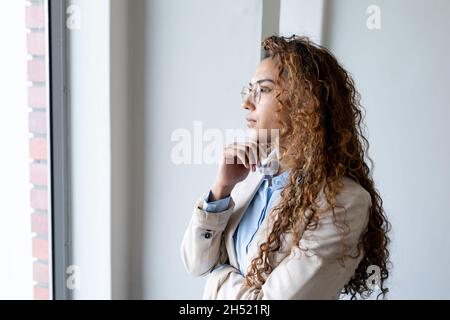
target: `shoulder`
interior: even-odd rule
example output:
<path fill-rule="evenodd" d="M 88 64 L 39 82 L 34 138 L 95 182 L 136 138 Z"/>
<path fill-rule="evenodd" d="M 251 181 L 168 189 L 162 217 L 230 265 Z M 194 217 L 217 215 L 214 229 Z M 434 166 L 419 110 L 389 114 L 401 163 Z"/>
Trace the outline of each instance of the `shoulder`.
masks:
<path fill-rule="evenodd" d="M 335 205 L 339 207 L 343 207 L 347 208 L 351 206 L 358 205 L 364 205 L 370 207 L 371 203 L 371 198 L 370 193 L 357 182 L 353 179 L 346 177 L 340 178 L 340 187 L 337 191 L 335 198 Z M 318 196 L 319 206 L 324 208 L 328 206 L 328 202 L 323 187 Z"/>
<path fill-rule="evenodd" d="M 359 183 L 348 177 L 343 177 L 341 180 L 342 186 L 340 190 L 338 191 L 336 199 L 338 204 L 346 206 L 352 204 L 359 204 L 369 206 L 371 205 L 371 198 L 370 193 L 359 184 Z"/>
<path fill-rule="evenodd" d="M 345 243 L 346 250 L 350 250 L 348 253 L 352 255 L 356 254 L 360 237 L 366 229 L 369 221 L 369 216 L 371 204 L 371 198 L 369 192 L 363 188 L 360 184 L 350 178 L 344 177 L 341 181 L 341 189 L 336 193 L 334 209 L 332 208 L 326 200 L 323 190 L 319 193 L 319 217 L 316 228 L 307 229 L 304 233 L 302 240 L 306 247 L 320 254 L 324 257 L 338 258 L 342 257 L 342 243 Z"/>
<path fill-rule="evenodd" d="M 352 179 L 344 176 L 341 180 L 341 187 L 336 194 L 334 210 L 331 209 L 323 191 L 322 190 L 319 196 L 319 205 L 322 209 L 320 216 L 326 221 L 328 217 L 335 216 L 329 221 L 340 221 L 352 228 L 356 229 L 356 230 L 365 228 L 368 222 L 370 210 L 372 203 L 370 193 L 357 182 Z"/>

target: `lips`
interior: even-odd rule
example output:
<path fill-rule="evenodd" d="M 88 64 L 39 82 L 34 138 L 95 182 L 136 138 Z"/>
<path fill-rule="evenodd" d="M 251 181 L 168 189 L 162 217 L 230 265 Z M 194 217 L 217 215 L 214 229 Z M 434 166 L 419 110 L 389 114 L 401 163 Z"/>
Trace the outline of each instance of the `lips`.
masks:
<path fill-rule="evenodd" d="M 256 121 L 254 120 L 247 120 L 247 126 L 250 127 L 254 127 L 256 125 Z"/>
<path fill-rule="evenodd" d="M 248 117 L 246 117 L 247 122 L 256 122 L 256 120 L 252 118 Z"/>

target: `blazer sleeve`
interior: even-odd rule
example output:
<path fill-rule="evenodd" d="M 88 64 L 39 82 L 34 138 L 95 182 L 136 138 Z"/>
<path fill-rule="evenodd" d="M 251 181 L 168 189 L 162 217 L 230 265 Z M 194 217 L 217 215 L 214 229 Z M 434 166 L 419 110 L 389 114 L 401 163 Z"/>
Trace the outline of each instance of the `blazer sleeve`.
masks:
<path fill-rule="evenodd" d="M 203 299 L 227 299 L 234 300 L 241 299 L 252 300 L 275 299 L 337 299 L 336 295 L 348 281 L 361 260 L 363 253 L 355 259 L 349 257 L 342 261 L 338 258 L 342 257 L 343 241 L 342 229 L 337 229 L 333 221 L 332 210 L 323 213 L 315 230 L 306 230 L 300 242 L 300 248 L 294 247 L 288 256 L 283 259 L 267 278 L 265 283 L 260 289 L 246 286 L 244 276 L 232 266 L 227 266 L 211 273 L 206 284 Z M 345 206 L 335 208 L 336 217 L 344 217 L 348 226 L 345 237 L 345 244 L 352 255 L 356 256 L 358 243 L 361 235 L 367 226 L 370 197 L 354 197 Z"/>
<path fill-rule="evenodd" d="M 235 203 L 231 195 L 226 210 L 219 212 L 208 212 L 203 209 L 204 200 L 207 194 L 205 192 L 198 200 L 194 209 L 193 214 L 186 230 L 181 244 L 181 248 L 180 252 L 183 263 L 188 273 L 194 276 L 203 276 L 209 273 L 213 268 L 219 264 L 223 264 L 228 260 L 228 256 L 223 238 L 223 233 L 228 223 L 230 217 L 234 211 Z"/>

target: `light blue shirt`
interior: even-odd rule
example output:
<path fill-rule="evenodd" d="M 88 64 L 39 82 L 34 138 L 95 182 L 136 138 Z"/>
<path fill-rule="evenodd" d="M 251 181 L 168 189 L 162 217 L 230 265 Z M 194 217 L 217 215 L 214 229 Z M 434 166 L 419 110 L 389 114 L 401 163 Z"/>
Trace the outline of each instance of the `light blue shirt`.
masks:
<path fill-rule="evenodd" d="M 279 200 L 281 192 L 285 185 L 290 171 L 286 171 L 278 175 L 272 177 L 272 185 L 270 186 L 267 178 L 264 179 L 245 212 L 233 236 L 236 253 L 240 272 L 244 275 L 248 267 L 247 258 L 248 249 L 253 239 L 261 224 L 264 220 L 267 212 L 270 212 L 271 208 L 277 204 Z M 230 196 L 212 202 L 208 202 L 212 191 L 210 190 L 205 199 L 203 205 L 204 210 L 210 212 L 219 212 L 227 209 L 230 201 Z"/>

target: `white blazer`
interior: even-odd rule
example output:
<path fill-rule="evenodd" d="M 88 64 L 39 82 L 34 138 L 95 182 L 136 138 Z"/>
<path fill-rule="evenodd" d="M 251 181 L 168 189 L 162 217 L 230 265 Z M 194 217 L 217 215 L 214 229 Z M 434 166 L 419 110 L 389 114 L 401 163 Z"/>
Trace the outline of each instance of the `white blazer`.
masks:
<path fill-rule="evenodd" d="M 235 186 L 231 193 L 229 208 L 219 213 L 209 213 L 203 210 L 203 201 L 207 192 L 198 198 L 181 244 L 181 257 L 187 271 L 194 276 L 208 276 L 202 299 L 247 299 L 251 300 L 266 299 L 338 299 L 342 289 L 352 276 L 364 254 L 363 249 L 356 259 L 346 258 L 342 261 L 343 237 L 342 230 L 337 229 L 333 221 L 331 209 L 323 213 L 315 230 L 302 230 L 300 237 L 300 248 L 309 250 L 305 252 L 296 247 L 290 251 L 291 237 L 288 233 L 283 240 L 280 251 L 276 254 L 274 268 L 261 289 L 246 287 L 244 277 L 239 273 L 233 239 L 233 235 L 243 215 L 263 180 L 263 175 L 258 172 L 250 172 L 247 178 Z M 344 220 L 348 228 L 345 237 L 346 253 L 356 257 L 358 243 L 368 224 L 369 212 L 371 201 L 369 193 L 356 182 L 346 177 L 342 179 L 343 187 L 337 195 L 335 212 L 338 224 Z M 267 216 L 256 233 L 249 247 L 247 257 L 250 261 L 257 256 L 259 244 L 266 240 L 271 228 L 272 217 Z M 320 207 L 327 207 L 323 191 L 317 196 Z M 215 269 L 219 264 L 225 264 L 227 266 Z"/>

